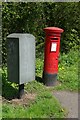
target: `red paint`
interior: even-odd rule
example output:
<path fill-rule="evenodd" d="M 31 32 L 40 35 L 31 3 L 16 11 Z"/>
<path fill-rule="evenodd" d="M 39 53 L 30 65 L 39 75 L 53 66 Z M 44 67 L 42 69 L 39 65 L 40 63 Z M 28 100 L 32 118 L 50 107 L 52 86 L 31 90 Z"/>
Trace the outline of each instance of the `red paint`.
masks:
<path fill-rule="evenodd" d="M 44 30 L 46 33 L 45 47 L 44 62 L 44 72 L 52 74 L 57 73 L 58 73 L 58 60 L 60 48 L 60 38 L 61 34 L 63 31 L 64 30 L 56 27 L 46 27 L 48 28 L 44 28 Z M 54 44 L 58 45 L 56 47 L 56 52 L 55 49 L 52 50 L 54 51 L 51 51 L 51 49 L 52 43 L 54 47 L 53 48 L 55 48 L 55 45 Z"/>

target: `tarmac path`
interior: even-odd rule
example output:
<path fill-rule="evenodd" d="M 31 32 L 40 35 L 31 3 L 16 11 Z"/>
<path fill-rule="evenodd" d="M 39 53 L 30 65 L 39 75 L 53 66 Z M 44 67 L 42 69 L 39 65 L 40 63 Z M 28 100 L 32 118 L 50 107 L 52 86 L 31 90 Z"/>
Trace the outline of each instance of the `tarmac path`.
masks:
<path fill-rule="evenodd" d="M 78 99 L 80 95 L 80 92 L 78 95 L 78 92 L 62 91 L 54 91 L 53 94 L 60 102 L 62 106 L 68 110 L 68 114 L 67 118 L 79 118 L 78 115 L 78 102 L 79 100 Z"/>

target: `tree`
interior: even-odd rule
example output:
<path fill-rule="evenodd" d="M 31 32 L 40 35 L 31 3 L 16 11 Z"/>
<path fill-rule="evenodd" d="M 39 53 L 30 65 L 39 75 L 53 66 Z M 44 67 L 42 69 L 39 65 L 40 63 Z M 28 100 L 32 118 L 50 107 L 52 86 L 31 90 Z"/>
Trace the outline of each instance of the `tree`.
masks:
<path fill-rule="evenodd" d="M 16 2 L 18 3 L 12 2 L 14 3 L 3 3 L 2 14 L 2 33 L 3 39 L 2 43 L 3 57 L 3 61 L 5 61 L 6 55 L 6 49 L 5 45 L 6 37 L 8 34 L 17 32 L 22 33 L 30 33 L 34 35 L 36 39 L 36 48 L 37 54 L 42 54 L 44 47 L 44 40 L 45 35 L 43 31 L 43 28 L 49 26 L 56 26 L 64 29 L 64 33 L 62 34 L 61 45 L 61 51 L 64 52 L 68 51 L 75 46 L 78 46 L 79 40 L 79 35 L 80 27 L 79 29 L 80 13 L 79 15 L 80 2 L 70 2 L 72 3 L 64 2 L 51 2 L 30 2 L 26 3 L 22 2 Z"/>

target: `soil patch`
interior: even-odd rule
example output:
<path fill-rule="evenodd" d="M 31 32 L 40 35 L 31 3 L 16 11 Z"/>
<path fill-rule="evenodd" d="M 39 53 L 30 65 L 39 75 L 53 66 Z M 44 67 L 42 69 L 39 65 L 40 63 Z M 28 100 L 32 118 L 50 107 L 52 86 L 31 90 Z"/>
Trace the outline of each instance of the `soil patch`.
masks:
<path fill-rule="evenodd" d="M 16 105 L 28 106 L 30 103 L 31 102 L 33 101 L 34 102 L 36 95 L 36 94 L 29 93 L 25 93 L 22 97 L 21 99 L 15 98 L 11 100 L 6 100 L 4 97 L 2 101 L 4 102 L 2 103 L 8 103 Z"/>

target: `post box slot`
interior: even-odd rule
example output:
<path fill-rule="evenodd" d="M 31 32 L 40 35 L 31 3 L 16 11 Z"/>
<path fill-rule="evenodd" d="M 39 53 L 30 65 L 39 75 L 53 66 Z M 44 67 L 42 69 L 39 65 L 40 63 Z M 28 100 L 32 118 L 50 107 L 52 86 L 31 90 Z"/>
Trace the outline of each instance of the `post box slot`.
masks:
<path fill-rule="evenodd" d="M 58 38 L 49 38 L 52 40 L 58 40 Z"/>

